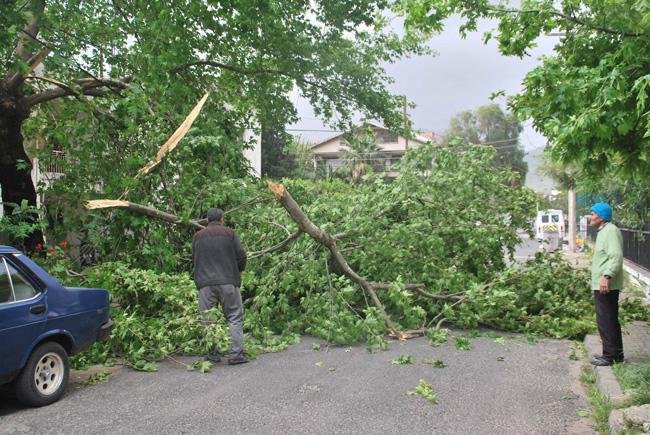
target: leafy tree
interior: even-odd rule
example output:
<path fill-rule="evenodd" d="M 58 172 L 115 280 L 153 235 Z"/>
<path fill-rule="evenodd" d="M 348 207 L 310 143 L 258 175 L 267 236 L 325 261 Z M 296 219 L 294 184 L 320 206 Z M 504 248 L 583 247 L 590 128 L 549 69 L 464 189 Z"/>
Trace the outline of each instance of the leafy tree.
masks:
<path fill-rule="evenodd" d="M 455 137 L 461 138 L 470 143 L 479 144 L 488 144 L 494 147 L 498 153 L 494 163 L 501 167 L 510 167 L 520 174 L 520 183 L 525 180 L 528 166 L 524 159 L 525 153 L 519 142 L 519 136 L 524 127 L 513 114 L 505 113 L 499 105 L 495 104 L 478 107 L 475 111 L 464 111 L 454 116 L 450 121 L 450 125 L 443 138 L 443 144 L 447 144 Z"/>
<path fill-rule="evenodd" d="M 617 224 L 634 228 L 642 228 L 646 222 L 650 221 L 650 185 L 645 181 L 639 181 L 637 177 L 622 177 L 615 168 L 611 168 L 601 174 L 590 176 L 571 164 L 565 164 L 552 160 L 550 156 L 545 155 L 544 163 L 538 170 L 553 179 L 564 192 L 573 186 L 587 201 L 581 212 L 587 214 L 593 202 L 606 201 L 610 203 L 615 210 L 614 219 Z M 561 208 L 565 207 L 566 201 L 562 198 L 563 202 Z"/>
<path fill-rule="evenodd" d="M 486 18 L 497 20 L 498 28 L 485 34 L 485 41 L 495 38 L 502 53 L 506 55 L 525 56 L 538 37 L 553 31 L 561 34 L 553 56 L 544 57 L 542 65 L 529 72 L 524 78 L 524 91 L 508 100 L 516 114 L 533 120 L 534 126 L 549 139 L 549 150 L 554 159 L 567 163 L 574 162 L 591 174 L 603 173 L 606 167 L 615 167 L 620 171 L 644 179 L 650 174 L 650 58 L 650 4 L 644 0 L 522 0 L 517 8 L 494 4 L 487 0 L 401 0 L 399 8 L 406 17 L 406 26 L 419 32 L 434 32 L 442 30 L 445 18 L 457 13 L 465 19 L 459 30 L 464 34 L 477 30 L 478 20 Z"/>
<path fill-rule="evenodd" d="M 355 129 L 344 135 L 347 145 L 341 156 L 345 162 L 344 168 L 349 175 L 352 183 L 358 183 L 364 175 L 373 171 L 374 167 L 381 163 L 380 156 L 381 148 L 378 143 L 374 131 L 370 128 Z"/>
<path fill-rule="evenodd" d="M 263 129 L 261 137 L 262 176 L 267 176 L 280 178 L 289 176 L 296 167 L 297 163 L 293 157 L 289 152 L 289 146 L 293 140 L 293 136 L 283 130 L 279 130 Z"/>
<path fill-rule="evenodd" d="M 622 177 L 617 174 L 615 169 L 611 169 L 597 177 L 592 177 L 580 180 L 577 184 L 580 191 L 587 194 L 592 198 L 609 202 L 614 210 L 614 219 L 617 224 L 630 228 L 643 228 L 646 223 L 650 222 L 650 183 L 637 177 Z"/>
<path fill-rule="evenodd" d="M 288 155 L 294 159 L 295 165 L 294 169 L 291 175 L 292 177 L 305 179 L 310 178 L 315 178 L 317 170 L 314 166 L 313 154 L 311 148 L 312 148 L 312 144 L 303 140 L 302 138 L 294 136 L 292 140 L 285 149 Z"/>
<path fill-rule="evenodd" d="M 549 155 L 545 154 L 543 157 L 543 162 L 538 169 L 540 173 L 549 177 L 562 189 L 567 190 L 576 186 L 577 179 L 580 177 L 577 171 L 573 165 L 566 165 L 551 159 Z"/>
<path fill-rule="evenodd" d="M 358 111 L 391 125 L 400 125 L 399 101 L 385 89 L 388 78 L 381 64 L 389 63 L 402 56 L 425 52 L 416 36 L 399 37 L 387 29 L 387 20 L 380 14 L 387 4 L 382 0 L 346 0 L 342 2 L 231 0 L 216 1 L 68 0 L 11 0 L 0 3 L 0 183 L 5 201 L 18 204 L 24 199 L 36 206 L 36 191 L 30 177 L 31 164 L 28 154 L 46 156 L 47 150 L 27 149 L 23 137 L 43 138 L 48 147 L 56 146 L 65 152 L 68 167 L 86 165 L 87 191 L 99 186 L 108 194 L 131 188 L 128 174 L 148 160 L 179 123 L 187 110 L 206 89 L 213 92 L 204 110 L 204 119 L 196 124 L 194 135 L 212 138 L 210 142 L 229 152 L 242 147 L 237 131 L 249 123 L 252 112 L 262 125 L 283 125 L 296 119 L 296 110 L 287 93 L 296 87 L 312 103 L 317 114 L 329 122 L 335 117 L 344 125 Z M 152 192 L 150 181 L 141 179 L 142 191 Z M 78 189 L 73 199 L 84 200 L 85 191 Z M 41 239 L 37 234 L 27 245 L 33 247 Z M 179 174 L 168 174 L 168 185 Z"/>

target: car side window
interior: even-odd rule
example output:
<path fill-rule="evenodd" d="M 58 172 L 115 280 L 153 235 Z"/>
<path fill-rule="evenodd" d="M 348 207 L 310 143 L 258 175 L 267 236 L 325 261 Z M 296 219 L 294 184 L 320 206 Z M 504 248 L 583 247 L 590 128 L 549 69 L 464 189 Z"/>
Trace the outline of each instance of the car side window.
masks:
<path fill-rule="evenodd" d="M 4 259 L 4 258 L 0 258 L 0 303 L 7 303 L 20 301 L 30 299 L 35 296 L 38 292 L 22 275 L 19 271 L 10 264 Z"/>
<path fill-rule="evenodd" d="M 15 299 L 15 301 L 20 301 L 32 298 L 38 293 L 34 287 L 23 277 L 23 275 L 10 264 L 5 261 L 10 276 L 10 280 L 13 287 L 13 291 Z"/>
<path fill-rule="evenodd" d="M 14 299 L 12 287 L 5 263 L 4 258 L 0 257 L 0 304 L 14 301 Z"/>

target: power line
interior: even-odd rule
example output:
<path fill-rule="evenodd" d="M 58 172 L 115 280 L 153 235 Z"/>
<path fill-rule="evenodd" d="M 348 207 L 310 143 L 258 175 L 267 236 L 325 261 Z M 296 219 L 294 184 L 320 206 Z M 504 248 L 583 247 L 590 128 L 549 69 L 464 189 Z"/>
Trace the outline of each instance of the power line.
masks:
<path fill-rule="evenodd" d="M 322 132 L 337 133 L 341 133 L 345 131 L 341 130 L 334 130 L 314 129 L 286 129 L 286 131 L 308 132 Z"/>

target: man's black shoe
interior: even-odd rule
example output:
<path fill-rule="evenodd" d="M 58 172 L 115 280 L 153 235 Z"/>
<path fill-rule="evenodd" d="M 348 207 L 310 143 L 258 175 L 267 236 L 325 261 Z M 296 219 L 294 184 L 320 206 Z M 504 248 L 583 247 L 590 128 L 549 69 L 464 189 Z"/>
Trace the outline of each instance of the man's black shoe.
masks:
<path fill-rule="evenodd" d="M 221 362 L 221 357 L 220 355 L 215 353 L 211 353 L 211 354 L 206 355 L 205 360 L 213 363 L 217 363 Z"/>
<path fill-rule="evenodd" d="M 234 365 L 241 364 L 249 362 L 248 357 L 247 359 L 245 355 L 237 355 L 239 356 L 231 357 L 228 360 L 228 364 L 230 365 Z"/>
<path fill-rule="evenodd" d="M 613 365 L 614 361 L 614 360 L 602 357 L 598 357 L 600 358 L 593 358 L 590 362 L 592 365 L 597 366 L 609 366 Z"/>

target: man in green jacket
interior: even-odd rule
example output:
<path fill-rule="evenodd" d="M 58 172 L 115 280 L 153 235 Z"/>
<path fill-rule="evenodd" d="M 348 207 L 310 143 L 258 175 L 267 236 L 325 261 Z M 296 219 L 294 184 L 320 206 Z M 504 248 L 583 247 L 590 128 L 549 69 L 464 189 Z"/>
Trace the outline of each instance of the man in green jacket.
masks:
<path fill-rule="evenodd" d="M 624 358 L 621 328 L 618 317 L 619 297 L 620 291 L 623 287 L 623 242 L 620 230 L 612 223 L 612 209 L 607 203 L 598 203 L 592 207 L 590 216 L 592 225 L 598 229 L 592 265 L 591 287 L 595 295 L 596 319 L 603 347 L 603 354 L 592 359 L 591 364 L 598 366 L 608 366 L 616 362 L 622 362 Z"/>

